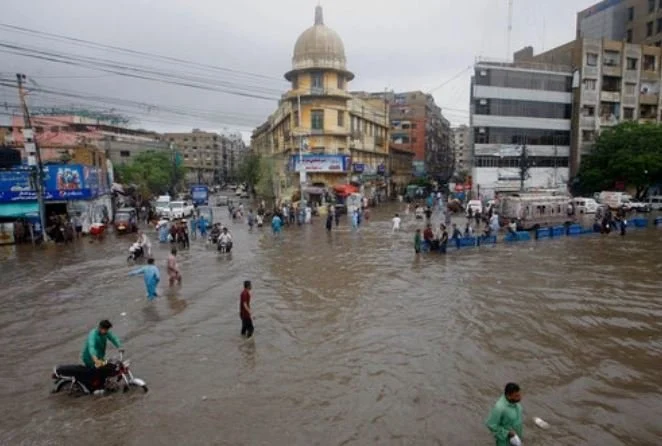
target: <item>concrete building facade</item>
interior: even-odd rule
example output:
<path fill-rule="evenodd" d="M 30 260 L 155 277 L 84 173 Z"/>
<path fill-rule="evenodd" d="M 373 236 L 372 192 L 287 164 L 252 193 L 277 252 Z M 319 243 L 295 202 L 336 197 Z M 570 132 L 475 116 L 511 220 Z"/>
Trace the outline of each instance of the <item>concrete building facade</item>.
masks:
<path fill-rule="evenodd" d="M 591 38 L 595 39 L 604 38 L 611 40 L 621 40 L 626 38 L 627 21 L 628 11 L 627 0 L 605 0 L 596 4 L 577 13 L 577 20 L 576 39 Z"/>
<path fill-rule="evenodd" d="M 530 63 L 502 63 L 480 62 L 475 65 L 471 91 L 471 126 L 473 133 L 473 192 L 483 198 L 493 198 L 497 193 L 519 191 L 524 176 L 524 188 L 565 188 L 568 181 L 568 168 L 571 135 L 572 73 L 570 67 Z"/>
<path fill-rule="evenodd" d="M 172 149 L 181 153 L 187 172 L 186 180 L 189 184 L 193 183 L 213 185 L 237 181 L 237 171 L 240 159 L 246 149 L 240 134 L 236 133 L 221 134 L 194 129 L 190 132 L 178 133 L 166 133 L 162 136 L 167 143 L 172 145 Z"/>
<path fill-rule="evenodd" d="M 455 167 L 454 171 L 456 174 L 464 172 L 470 174 L 473 167 L 473 162 L 471 138 L 471 130 L 469 126 L 465 125 L 461 125 L 452 129 L 453 146 L 455 162 Z"/>
<path fill-rule="evenodd" d="M 290 197 L 303 179 L 305 188 L 310 194 L 321 195 L 323 190 L 352 181 L 362 183 L 367 195 L 386 187 L 387 181 L 389 123 L 387 103 L 382 99 L 350 94 L 348 84 L 355 76 L 347 69 L 343 42 L 338 34 L 324 24 L 322 8 L 318 6 L 315 10 L 315 24 L 303 32 L 296 41 L 292 61 L 292 69 L 284 75 L 291 84 L 290 90 L 283 95 L 276 110 L 267 121 L 255 129 L 252 135 L 251 149 L 271 159 L 275 172 L 275 193 L 282 198 Z M 305 175 L 300 174 L 302 164 Z"/>

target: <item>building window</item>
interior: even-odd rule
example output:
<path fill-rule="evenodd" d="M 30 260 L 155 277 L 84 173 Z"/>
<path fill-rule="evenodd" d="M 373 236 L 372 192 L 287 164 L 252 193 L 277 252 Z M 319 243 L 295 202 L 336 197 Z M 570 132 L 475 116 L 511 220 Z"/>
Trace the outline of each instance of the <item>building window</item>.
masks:
<path fill-rule="evenodd" d="M 620 78 L 616 77 L 608 76 L 604 76 L 602 82 L 602 90 L 608 92 L 620 92 L 621 88 Z"/>
<path fill-rule="evenodd" d="M 417 139 L 416 137 L 412 137 L 411 140 L 411 142 L 415 144 L 416 142 L 417 144 Z"/>
<path fill-rule="evenodd" d="M 297 90 L 298 88 L 298 76 L 296 75 L 295 74 L 292 78 L 292 88 L 293 90 Z"/>
<path fill-rule="evenodd" d="M 343 76 L 339 74 L 338 73 L 337 80 L 337 87 L 338 89 L 343 90 L 344 88 L 344 82 L 345 80 Z"/>
<path fill-rule="evenodd" d="M 617 51 L 610 50 L 606 50 L 605 52 L 604 50 L 603 64 L 606 66 L 616 66 L 620 65 L 620 53 Z"/>
<path fill-rule="evenodd" d="M 324 128 L 324 111 L 322 110 L 312 110 L 311 115 L 311 128 L 315 130 L 323 130 Z"/>
<path fill-rule="evenodd" d="M 582 116 L 587 117 L 594 117 L 595 115 L 595 106 L 590 106 L 586 105 L 582 107 Z"/>
<path fill-rule="evenodd" d="M 585 142 L 590 142 L 594 141 L 595 135 L 595 131 L 593 130 L 582 130 L 582 141 Z"/>
<path fill-rule="evenodd" d="M 648 13 L 651 13 L 655 11 L 655 5 L 656 1 L 654 0 L 648 0 Z"/>
<path fill-rule="evenodd" d="M 643 60 L 643 70 L 648 71 L 655 71 L 656 69 L 656 57 L 653 55 L 644 55 Z"/>
<path fill-rule="evenodd" d="M 627 29 L 626 32 L 626 42 L 628 43 L 632 43 L 632 29 Z"/>
<path fill-rule="evenodd" d="M 598 54 L 594 53 L 587 53 L 586 56 L 586 65 L 589 66 L 597 66 L 598 58 Z"/>
<path fill-rule="evenodd" d="M 338 110 L 337 115 L 337 125 L 340 127 L 344 127 L 344 111 Z"/>
<path fill-rule="evenodd" d="M 298 111 L 294 111 L 293 116 L 294 123 L 294 127 L 299 127 L 299 115 Z"/>
<path fill-rule="evenodd" d="M 412 123 L 411 125 L 411 129 L 416 129 L 417 125 L 416 123 Z"/>
<path fill-rule="evenodd" d="M 634 58 L 627 58 L 626 63 L 626 69 L 629 70 L 637 70 L 638 59 Z"/>
<path fill-rule="evenodd" d="M 653 35 L 653 31 L 654 27 L 653 28 L 654 23 L 651 21 L 646 23 L 646 29 L 647 37 L 649 37 Z"/>
<path fill-rule="evenodd" d="M 633 21 L 634 19 L 634 7 L 629 7 L 628 10 L 628 21 Z"/>
<path fill-rule="evenodd" d="M 584 89 L 587 90 L 592 91 L 596 90 L 596 80 L 592 79 L 584 79 L 583 81 L 584 85 Z"/>
<path fill-rule="evenodd" d="M 629 108 L 625 107 L 623 110 L 623 116 L 624 120 L 633 120 L 634 118 L 634 108 Z"/>
<path fill-rule="evenodd" d="M 626 83 L 624 89 L 625 96 L 626 95 L 633 95 L 635 94 L 635 90 L 636 84 L 628 83 Z"/>
<path fill-rule="evenodd" d="M 323 86 L 323 73 L 321 72 L 313 72 L 311 75 L 311 86 L 314 88 L 322 88 Z"/>

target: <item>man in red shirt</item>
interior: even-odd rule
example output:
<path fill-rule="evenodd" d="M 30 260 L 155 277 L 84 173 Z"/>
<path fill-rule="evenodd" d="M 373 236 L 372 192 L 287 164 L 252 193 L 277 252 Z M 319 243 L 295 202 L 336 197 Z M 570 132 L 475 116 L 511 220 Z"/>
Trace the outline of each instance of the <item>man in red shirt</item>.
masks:
<path fill-rule="evenodd" d="M 241 335 L 249 338 L 253 335 L 254 329 L 250 305 L 251 294 L 250 293 L 252 286 L 250 281 L 244 281 L 244 289 L 241 294 L 240 301 L 240 317 L 242 322 L 242 326 Z"/>

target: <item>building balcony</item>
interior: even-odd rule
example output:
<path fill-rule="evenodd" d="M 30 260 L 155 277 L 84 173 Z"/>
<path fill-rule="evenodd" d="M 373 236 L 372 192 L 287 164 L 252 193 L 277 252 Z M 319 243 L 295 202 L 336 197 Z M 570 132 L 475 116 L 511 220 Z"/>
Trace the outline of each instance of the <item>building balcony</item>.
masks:
<path fill-rule="evenodd" d="M 604 127 L 614 126 L 618 124 L 619 120 L 618 119 L 615 115 L 611 114 L 612 115 L 605 115 L 600 117 L 600 125 Z"/>
<path fill-rule="evenodd" d="M 580 127 L 585 128 L 595 128 L 596 120 L 595 116 L 581 116 L 580 119 Z"/>
<path fill-rule="evenodd" d="M 623 94 L 622 97 L 622 103 L 624 106 L 628 106 L 635 107 L 637 102 L 637 97 L 633 94 Z"/>
<path fill-rule="evenodd" d="M 630 83 L 638 83 L 639 79 L 639 74 L 637 70 L 626 70 L 624 76 L 624 81 Z"/>
<path fill-rule="evenodd" d="M 659 98 L 657 94 L 640 94 L 639 96 L 639 100 L 640 104 L 655 105 L 657 105 L 659 101 Z"/>
<path fill-rule="evenodd" d="M 660 77 L 660 73 L 656 71 L 652 70 L 642 70 L 640 75 L 640 79 L 643 81 L 647 80 L 650 81 L 659 81 Z"/>
<path fill-rule="evenodd" d="M 642 117 L 639 119 L 639 123 L 644 124 L 653 124 L 657 123 L 657 119 L 654 117 Z"/>
<path fill-rule="evenodd" d="M 583 90 L 582 93 L 582 103 L 595 104 L 596 104 L 598 100 L 598 96 L 596 91 L 590 90 Z"/>
<path fill-rule="evenodd" d="M 600 97 L 601 101 L 608 102 L 620 102 L 621 94 L 620 92 L 616 91 L 601 91 Z"/>
<path fill-rule="evenodd" d="M 608 76 L 621 77 L 622 73 L 622 69 L 620 65 L 605 65 L 607 64 L 603 65 L 602 74 Z"/>

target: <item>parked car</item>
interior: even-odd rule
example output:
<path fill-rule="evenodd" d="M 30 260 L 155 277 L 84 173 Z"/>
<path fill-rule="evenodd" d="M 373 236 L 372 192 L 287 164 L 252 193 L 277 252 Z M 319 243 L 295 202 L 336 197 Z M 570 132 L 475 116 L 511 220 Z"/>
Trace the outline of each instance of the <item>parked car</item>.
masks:
<path fill-rule="evenodd" d="M 574 208 L 576 214 L 595 214 L 598 209 L 598 203 L 594 199 L 590 198 L 579 197 L 575 197 L 570 201 Z"/>
<path fill-rule="evenodd" d="M 138 231 L 138 217 L 137 212 L 135 208 L 122 208 L 117 210 L 114 217 L 114 228 L 117 233 L 136 232 Z"/>
<path fill-rule="evenodd" d="M 188 202 L 184 201 L 174 201 L 170 203 L 168 209 L 164 215 L 164 217 L 171 219 L 179 219 L 191 216 L 194 212 L 194 206 Z"/>
<path fill-rule="evenodd" d="M 651 210 L 655 210 L 657 211 L 662 210 L 662 196 L 650 196 L 648 199 L 648 203 Z"/>
<path fill-rule="evenodd" d="M 164 215 L 169 209 L 169 205 L 171 201 L 171 197 L 168 195 L 162 195 L 164 196 L 159 196 L 155 203 L 155 210 L 158 215 Z"/>
<path fill-rule="evenodd" d="M 481 213 L 482 215 L 482 204 L 480 200 L 471 200 L 467 203 L 466 210 L 467 216 L 470 208 L 472 212 L 472 214 Z"/>

